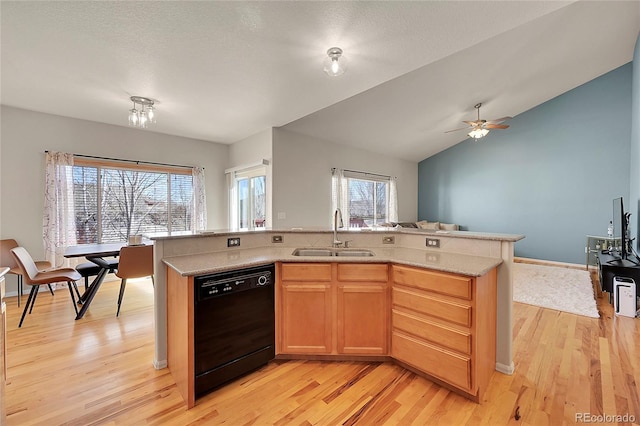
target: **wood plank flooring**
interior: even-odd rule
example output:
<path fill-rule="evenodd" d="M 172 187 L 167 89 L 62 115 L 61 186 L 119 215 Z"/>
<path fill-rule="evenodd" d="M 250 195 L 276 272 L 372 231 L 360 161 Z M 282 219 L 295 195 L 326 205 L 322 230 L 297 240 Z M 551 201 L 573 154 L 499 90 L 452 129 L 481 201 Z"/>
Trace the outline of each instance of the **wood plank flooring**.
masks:
<path fill-rule="evenodd" d="M 475 404 L 391 363 L 295 361 L 274 362 L 197 401 L 197 406 L 187 412 L 169 371 L 153 369 L 153 332 L 152 289 L 150 281 L 129 282 L 119 319 L 115 317 L 119 281 L 104 284 L 84 319 L 76 322 L 67 289 L 58 290 L 53 298 L 49 293 L 41 293 L 32 314 L 27 316 L 21 329 L 16 328 L 21 313 L 14 298 L 8 298 L 8 381 L 5 398 L 9 425 L 219 425 L 375 425 L 554 425 L 579 423 L 578 415 L 634 416 L 635 422 L 611 421 L 607 424 L 640 424 L 640 319 L 614 317 L 606 294 L 597 298 L 601 319 L 594 319 L 516 303 L 514 309 L 514 344 L 516 373 L 511 376 L 494 373 L 483 404 Z"/>

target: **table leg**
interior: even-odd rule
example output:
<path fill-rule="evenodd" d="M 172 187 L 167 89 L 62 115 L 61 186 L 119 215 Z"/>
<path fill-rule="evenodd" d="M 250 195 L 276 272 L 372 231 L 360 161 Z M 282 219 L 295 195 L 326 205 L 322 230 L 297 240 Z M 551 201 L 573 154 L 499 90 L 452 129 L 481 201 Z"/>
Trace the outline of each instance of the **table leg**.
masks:
<path fill-rule="evenodd" d="M 90 305 L 93 298 L 97 292 L 104 279 L 106 275 L 109 271 L 109 269 L 103 268 L 98 274 L 87 290 L 85 291 L 81 297 L 82 307 L 76 316 L 76 320 L 83 318 L 83 317 Z"/>

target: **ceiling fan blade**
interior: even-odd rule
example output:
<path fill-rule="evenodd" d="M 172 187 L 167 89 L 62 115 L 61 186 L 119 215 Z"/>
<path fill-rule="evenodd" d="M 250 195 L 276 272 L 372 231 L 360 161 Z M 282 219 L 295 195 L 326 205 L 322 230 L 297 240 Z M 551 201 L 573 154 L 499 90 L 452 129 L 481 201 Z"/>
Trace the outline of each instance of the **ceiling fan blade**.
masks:
<path fill-rule="evenodd" d="M 467 127 L 460 128 L 452 130 L 446 131 L 443 133 L 447 133 L 463 130 L 467 130 L 471 128 L 467 126 Z"/>
<path fill-rule="evenodd" d="M 510 119 L 512 119 L 512 117 L 507 116 L 507 117 L 498 118 L 498 119 L 489 120 L 485 123 L 490 124 L 499 124 Z"/>
<path fill-rule="evenodd" d="M 505 129 L 510 127 L 509 125 L 497 124 L 486 124 L 482 127 L 489 129 Z"/>
<path fill-rule="evenodd" d="M 476 126 L 482 124 L 482 121 L 481 120 L 477 121 L 462 121 L 470 126 Z"/>

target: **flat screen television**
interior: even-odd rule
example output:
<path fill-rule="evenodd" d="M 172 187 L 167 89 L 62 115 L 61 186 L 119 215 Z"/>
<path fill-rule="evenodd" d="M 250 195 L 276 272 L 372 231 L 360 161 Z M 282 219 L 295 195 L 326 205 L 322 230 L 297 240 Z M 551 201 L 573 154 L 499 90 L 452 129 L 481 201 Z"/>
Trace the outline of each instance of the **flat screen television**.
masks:
<path fill-rule="evenodd" d="M 626 259 L 627 255 L 626 251 L 626 231 L 625 216 L 623 202 L 623 197 L 613 199 L 613 236 L 616 240 L 620 240 L 620 246 L 614 243 L 615 251 L 619 253 L 621 259 Z"/>
<path fill-rule="evenodd" d="M 623 197 L 613 199 L 613 218 L 614 238 L 620 241 L 620 245 L 614 244 L 614 249 L 609 250 L 611 255 L 619 257 L 615 262 L 620 265 L 625 266 L 629 266 L 638 265 L 640 262 L 633 256 L 629 256 L 628 248 L 629 246 L 628 242 L 629 236 L 627 230 L 629 223 L 629 219 L 630 213 L 624 213 Z"/>

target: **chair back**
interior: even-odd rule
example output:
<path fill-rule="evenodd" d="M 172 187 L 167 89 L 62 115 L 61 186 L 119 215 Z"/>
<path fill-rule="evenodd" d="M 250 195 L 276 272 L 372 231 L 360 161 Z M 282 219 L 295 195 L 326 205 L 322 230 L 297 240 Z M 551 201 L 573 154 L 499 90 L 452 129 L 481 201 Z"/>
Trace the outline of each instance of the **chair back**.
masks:
<path fill-rule="evenodd" d="M 16 247 L 11 250 L 11 252 L 21 270 L 22 270 L 22 274 L 25 279 L 27 284 L 31 284 L 39 272 L 34 261 L 31 256 L 28 252 L 24 247 Z"/>
<path fill-rule="evenodd" d="M 120 252 L 118 267 L 116 272 L 116 276 L 126 279 L 133 278 L 138 278 L 152 276 L 154 271 L 153 258 L 153 245 L 143 245 L 141 246 L 123 246 Z"/>
<path fill-rule="evenodd" d="M 12 249 L 19 246 L 16 240 L 12 239 L 4 239 L 0 241 L 0 266 L 9 267 L 11 270 L 19 266 L 11 252 Z"/>

